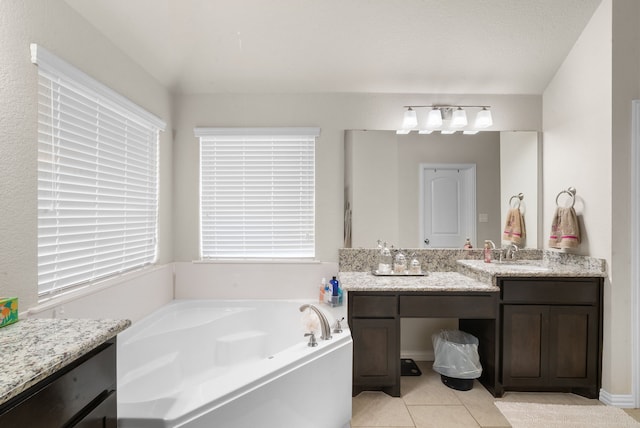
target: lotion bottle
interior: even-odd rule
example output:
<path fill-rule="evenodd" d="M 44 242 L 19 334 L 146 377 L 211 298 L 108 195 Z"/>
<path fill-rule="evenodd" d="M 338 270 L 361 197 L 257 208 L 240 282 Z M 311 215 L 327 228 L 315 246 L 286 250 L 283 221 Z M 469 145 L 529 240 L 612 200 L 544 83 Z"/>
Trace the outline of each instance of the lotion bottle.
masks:
<path fill-rule="evenodd" d="M 484 262 L 487 263 L 491 263 L 491 249 L 492 251 L 491 245 L 489 240 L 485 240 L 484 247 Z"/>
<path fill-rule="evenodd" d="M 319 301 L 320 303 L 324 303 L 325 301 L 325 291 L 327 287 L 326 282 L 326 278 L 322 278 L 321 283 L 319 297 Z"/>

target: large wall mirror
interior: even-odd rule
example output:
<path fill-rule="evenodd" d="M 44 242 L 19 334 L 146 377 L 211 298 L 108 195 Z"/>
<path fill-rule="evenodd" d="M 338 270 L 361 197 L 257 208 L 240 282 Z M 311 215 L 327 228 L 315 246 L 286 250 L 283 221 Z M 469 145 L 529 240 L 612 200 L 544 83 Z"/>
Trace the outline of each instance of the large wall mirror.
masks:
<path fill-rule="evenodd" d="M 425 135 L 414 133 L 400 136 L 393 131 L 370 131 L 350 130 L 345 133 L 345 247 L 373 248 L 379 238 L 399 248 L 462 248 L 464 241 L 434 247 L 425 243 L 425 237 L 421 225 L 421 188 L 422 172 L 425 165 L 475 165 L 475 188 L 473 192 L 476 221 L 471 229 L 475 235 L 470 237 L 474 246 L 478 247 L 487 238 L 499 245 L 508 208 L 518 206 L 525 218 L 527 236 L 523 246 L 527 248 L 541 247 L 539 201 L 541 185 L 541 156 L 538 132 L 483 132 L 473 135 L 443 135 L 436 133 Z M 522 200 L 514 196 L 523 195 Z"/>

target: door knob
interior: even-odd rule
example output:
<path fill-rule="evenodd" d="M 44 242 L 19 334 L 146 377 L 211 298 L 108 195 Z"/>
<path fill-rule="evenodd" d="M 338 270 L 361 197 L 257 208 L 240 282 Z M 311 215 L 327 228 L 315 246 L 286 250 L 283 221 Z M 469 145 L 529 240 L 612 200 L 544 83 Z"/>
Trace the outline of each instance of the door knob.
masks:
<path fill-rule="evenodd" d="M 424 243 L 427 245 L 429 245 L 430 241 L 427 237 L 425 240 L 424 238 Z"/>

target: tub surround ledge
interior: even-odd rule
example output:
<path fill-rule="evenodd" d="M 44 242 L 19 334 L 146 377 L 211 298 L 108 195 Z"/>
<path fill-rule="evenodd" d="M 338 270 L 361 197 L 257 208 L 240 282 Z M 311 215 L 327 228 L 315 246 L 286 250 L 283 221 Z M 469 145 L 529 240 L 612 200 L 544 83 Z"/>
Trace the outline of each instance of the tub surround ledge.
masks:
<path fill-rule="evenodd" d="M 126 320 L 59 319 L 43 319 L 29 318 L 0 329 L 0 348 L 2 352 L 2 369 L 0 369 L 0 404 L 4 403 L 84 355 L 130 326 L 131 322 Z"/>

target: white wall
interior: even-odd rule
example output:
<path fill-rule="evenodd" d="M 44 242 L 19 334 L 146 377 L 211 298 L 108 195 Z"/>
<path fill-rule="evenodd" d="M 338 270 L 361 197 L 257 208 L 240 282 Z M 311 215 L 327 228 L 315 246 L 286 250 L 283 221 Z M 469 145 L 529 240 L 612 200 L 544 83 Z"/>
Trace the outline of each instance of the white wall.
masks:
<path fill-rule="evenodd" d="M 568 56 L 543 94 L 543 158 L 544 230 L 549 231 L 557 193 L 571 185 L 577 189 L 576 210 L 580 218 L 583 239 L 578 253 L 605 259 L 609 268 L 609 277 L 605 282 L 604 309 L 604 334 L 603 389 L 609 394 L 619 395 L 631 393 L 630 375 L 631 368 L 629 300 L 624 301 L 622 297 L 628 295 L 629 283 L 618 279 L 613 267 L 612 236 L 614 218 L 627 215 L 617 207 L 612 198 L 612 174 L 616 167 L 612 162 L 612 0 L 604 0 L 590 21 Z"/>
<path fill-rule="evenodd" d="M 160 307 L 170 302 L 174 297 L 174 279 L 173 264 L 167 264 L 131 273 L 103 281 L 81 291 L 77 291 L 63 299 L 57 299 L 32 307 L 25 315 L 29 317 L 46 318 L 129 319 L 134 322 Z"/>
<path fill-rule="evenodd" d="M 337 261 L 337 250 L 343 245 L 344 157 L 344 130 L 393 130 L 399 128 L 402 121 L 403 105 L 439 103 L 466 104 L 491 104 L 495 130 L 540 130 L 541 97 L 533 95 L 449 95 L 351 94 L 233 94 L 187 95 L 174 96 L 174 122 L 176 130 L 174 145 L 174 256 L 176 261 L 198 260 L 198 142 L 193 133 L 193 128 L 199 126 L 239 127 L 264 126 L 317 126 L 321 128 L 316 151 L 316 215 L 317 258 L 322 261 Z"/>
<path fill-rule="evenodd" d="M 610 351 L 607 355 L 607 369 L 611 371 L 611 394 L 628 394 L 631 380 L 629 365 L 634 364 L 640 369 L 640 362 L 632 360 L 629 344 L 630 340 L 640 341 L 640 337 L 630 338 L 632 318 L 629 309 L 631 304 L 638 304 L 631 299 L 631 263 L 638 265 L 640 261 L 631 259 L 630 231 L 631 225 L 631 103 L 632 99 L 640 99 L 640 2 L 633 0 L 617 0 L 612 2 L 612 38 L 614 42 L 612 56 L 612 177 L 611 190 L 612 204 L 611 259 L 610 266 L 611 290 L 605 296 L 610 307 L 609 327 L 605 331 L 607 344 Z M 640 385 L 636 385 L 635 394 L 640 394 Z M 640 397 L 636 395 L 635 408 L 640 402 Z M 636 373 L 636 382 L 640 379 L 640 374 Z"/>
<path fill-rule="evenodd" d="M 206 262 L 202 263 L 182 262 L 175 263 L 175 299 L 182 299 L 292 299 L 315 299 L 319 297 L 321 279 L 325 278 L 327 282 L 338 273 L 338 264 L 334 262 L 327 263 L 313 262 L 285 263 L 276 262 L 250 263 L 240 262 Z"/>
<path fill-rule="evenodd" d="M 167 131 L 161 135 L 160 160 L 159 264 L 172 262 L 172 188 L 171 163 L 172 145 L 170 97 L 167 90 L 120 51 L 61 0 L 1 0 L 0 6 L 0 108 L 0 198 L 2 205 L 0 212 L 0 296 L 18 296 L 21 313 L 37 304 L 37 176 L 36 172 L 37 152 L 37 67 L 30 62 L 29 43 L 38 43 L 57 55 L 161 118 L 167 122 Z M 133 281 L 131 287 L 138 284 Z"/>
<path fill-rule="evenodd" d="M 542 216 L 538 217 L 539 203 L 542 199 L 542 189 L 540 185 L 542 180 L 542 174 L 538 173 L 542 166 L 540 161 L 541 151 L 539 150 L 538 133 L 534 132 L 520 132 L 516 133 L 502 132 L 500 136 L 500 166 L 501 220 L 500 225 L 504 226 L 506 222 L 506 215 L 510 207 L 511 198 L 521 192 L 524 196 L 520 202 L 520 208 L 525 219 L 526 236 L 523 246 L 527 248 L 543 248 L 543 241 L 539 237 L 539 218 L 542 223 Z M 517 201 L 515 198 L 511 206 L 515 206 Z"/>

